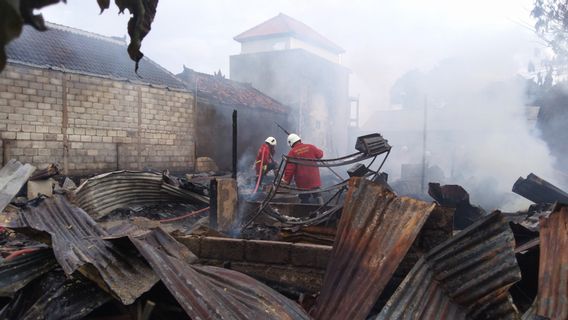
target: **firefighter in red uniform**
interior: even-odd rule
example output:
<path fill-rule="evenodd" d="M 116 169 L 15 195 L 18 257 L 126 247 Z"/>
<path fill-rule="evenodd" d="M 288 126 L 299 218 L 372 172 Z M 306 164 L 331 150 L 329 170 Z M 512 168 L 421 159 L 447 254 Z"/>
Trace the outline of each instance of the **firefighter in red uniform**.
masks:
<path fill-rule="evenodd" d="M 308 166 L 290 163 L 286 163 L 285 172 L 281 183 L 290 184 L 294 178 L 297 188 L 305 190 L 318 190 L 321 186 L 319 168 L 314 166 Z M 323 156 L 323 151 L 313 145 L 302 143 L 301 138 L 296 134 L 291 133 L 288 137 L 287 141 L 289 146 L 292 148 L 288 153 L 288 157 L 311 159 L 321 159 Z M 310 197 L 313 197 L 318 204 L 323 204 L 323 200 L 319 192 L 315 192 L 310 194 L 300 194 L 299 196 L 302 203 L 309 203 Z"/>
<path fill-rule="evenodd" d="M 259 178 L 259 176 L 265 177 L 267 172 L 276 169 L 276 164 L 273 158 L 275 151 L 275 147 L 278 143 L 274 137 L 268 137 L 265 141 L 260 147 L 258 151 L 255 163 L 255 167 L 257 179 Z"/>

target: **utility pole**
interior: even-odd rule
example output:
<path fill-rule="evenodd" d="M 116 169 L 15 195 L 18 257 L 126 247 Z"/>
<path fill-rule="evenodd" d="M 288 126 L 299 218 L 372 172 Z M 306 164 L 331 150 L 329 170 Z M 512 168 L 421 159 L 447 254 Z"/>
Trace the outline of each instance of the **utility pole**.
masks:
<path fill-rule="evenodd" d="M 421 184 L 421 188 L 422 194 L 426 194 L 426 185 L 425 187 L 426 179 L 426 171 L 427 167 L 426 158 L 426 153 L 427 131 L 427 119 L 428 113 L 427 115 L 428 107 L 427 96 L 425 96 L 424 99 L 424 105 L 423 126 L 423 140 L 422 165 Z"/>
<path fill-rule="evenodd" d="M 235 179 L 237 178 L 237 109 L 233 110 L 232 119 L 232 178 Z"/>

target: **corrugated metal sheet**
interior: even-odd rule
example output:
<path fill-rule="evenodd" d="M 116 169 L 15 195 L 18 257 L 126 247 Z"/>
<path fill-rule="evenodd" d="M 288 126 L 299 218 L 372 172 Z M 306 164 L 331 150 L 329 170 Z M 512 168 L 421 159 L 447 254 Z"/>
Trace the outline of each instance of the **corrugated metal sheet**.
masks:
<path fill-rule="evenodd" d="M 21 319 L 24 320 L 49 319 L 62 319 L 69 320 L 82 319 L 94 310 L 112 299 L 112 297 L 88 280 L 76 279 L 67 279 L 64 283 L 57 287 L 53 288 L 40 297 L 27 311 Z"/>
<path fill-rule="evenodd" d="M 513 235 L 506 220 L 500 212 L 495 212 L 472 225 L 451 239 L 436 247 L 417 263 L 376 319 L 516 319 L 518 315 L 508 295 L 508 288 L 520 279 L 520 272 L 513 250 L 515 245 Z"/>
<path fill-rule="evenodd" d="M 195 260 L 195 256 L 188 249 L 162 230 L 158 228 L 153 230 L 129 235 L 129 238 L 152 267 L 169 290 L 186 312 L 193 319 L 310 319 L 300 306 L 267 286 L 248 276 L 232 270 L 208 266 L 198 266 L 190 264 Z"/>
<path fill-rule="evenodd" d="M 30 253 L 25 254 L 0 262 L 0 296 L 11 296 L 17 291 L 24 287 L 30 282 L 40 276 L 54 268 L 57 264 L 52 251 L 50 248 L 44 248 L 42 249 L 38 249 Z"/>
<path fill-rule="evenodd" d="M 46 274 L 21 290 L 16 295 L 11 301 L 0 310 L 0 319 L 9 319 L 32 320 L 44 319 L 46 320 L 61 319 L 70 320 L 83 318 L 92 311 L 112 299 L 109 295 L 100 289 L 93 283 L 82 278 L 67 278 L 63 272 L 53 271 Z"/>
<path fill-rule="evenodd" d="M 525 312 L 521 318 L 521 320 L 538 320 L 538 318 L 536 314 L 536 300 L 531 307 Z M 544 320 L 543 318 L 542 320 Z"/>
<path fill-rule="evenodd" d="M 35 167 L 29 164 L 22 165 L 19 161 L 12 159 L 6 165 L 0 169 L 0 212 L 6 207 L 27 181 L 35 170 Z"/>
<path fill-rule="evenodd" d="M 109 235 L 85 212 L 79 208 L 71 205 L 63 196 L 55 195 L 53 198 L 41 201 L 37 207 L 29 207 L 21 213 L 17 220 L 5 226 L 15 228 L 23 228 L 27 227 L 49 233 L 51 237 L 52 245 L 56 259 L 66 273 L 71 274 L 77 270 L 96 283 L 102 288 L 111 291 L 125 304 L 130 304 L 143 293 L 149 290 L 158 280 L 156 276 L 148 266 L 143 261 L 108 241 L 101 239 Z"/>
<path fill-rule="evenodd" d="M 568 201 L 568 193 L 567 193 L 545 180 L 531 173 L 530 173 L 525 180 L 521 176 L 513 186 L 512 191 L 536 203 L 553 203 L 557 201 L 567 203 Z"/>
<path fill-rule="evenodd" d="M 349 185 L 349 189 L 324 281 L 314 314 L 315 319 L 364 319 L 367 315 L 415 239 L 427 219 L 436 205 L 405 197 L 399 197 L 377 184 L 361 178 L 351 178 Z"/>
<path fill-rule="evenodd" d="M 548 218 L 541 218 L 540 225 L 540 251 L 539 274 L 539 285 L 537 298 L 537 307 L 536 311 L 537 315 L 547 317 L 551 319 L 568 319 L 568 206 L 560 204 Z"/>
<path fill-rule="evenodd" d="M 89 179 L 79 186 L 75 191 L 76 203 L 96 219 L 100 218 L 119 208 L 137 205 L 148 205 L 163 202 L 177 201 L 178 202 L 197 202 L 208 206 L 208 198 L 180 188 L 168 184 L 163 181 L 162 174 L 149 172 L 116 171 L 99 175 Z"/>

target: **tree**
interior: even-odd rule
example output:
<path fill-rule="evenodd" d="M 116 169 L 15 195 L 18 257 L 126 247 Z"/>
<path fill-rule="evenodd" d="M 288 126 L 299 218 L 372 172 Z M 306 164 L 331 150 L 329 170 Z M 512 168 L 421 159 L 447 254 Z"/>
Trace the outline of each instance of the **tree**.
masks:
<path fill-rule="evenodd" d="M 20 36 L 24 24 L 30 25 L 39 31 L 43 31 L 47 30 L 44 20 L 41 14 L 34 14 L 34 10 L 40 9 L 46 6 L 63 2 L 67 0 L 0 0 L 0 72 L 5 68 L 6 59 L 5 46 L 11 41 Z M 157 5 L 159 0 L 115 0 L 115 4 L 119 9 L 120 14 L 127 8 L 132 16 L 128 23 L 127 29 L 131 40 L 127 50 L 131 59 L 136 62 L 135 69 L 137 71 L 139 62 L 142 58 L 143 54 L 140 50 L 142 40 L 149 33 L 156 11 Z M 102 12 L 110 7 L 110 0 L 96 0 Z"/>
<path fill-rule="evenodd" d="M 555 56 L 550 59 L 546 59 L 542 62 L 546 67 L 546 74 L 545 78 L 552 79 L 553 73 L 560 74 L 564 73 L 568 66 L 568 0 L 535 0 L 535 4 L 530 16 L 536 18 L 535 29 L 540 38 L 545 42 L 547 46 L 551 48 Z"/>

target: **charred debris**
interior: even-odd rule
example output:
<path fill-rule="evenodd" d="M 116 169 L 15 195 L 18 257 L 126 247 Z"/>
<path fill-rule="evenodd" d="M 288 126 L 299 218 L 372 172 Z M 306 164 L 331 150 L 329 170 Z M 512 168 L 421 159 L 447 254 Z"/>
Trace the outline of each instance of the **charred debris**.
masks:
<path fill-rule="evenodd" d="M 468 192 L 458 185 L 429 184 L 430 202 L 398 195 L 388 185 L 387 176 L 380 171 L 392 147 L 379 133 L 357 138 L 355 153 L 339 158 L 314 161 L 284 157 L 272 183 L 255 194 L 244 179 L 218 174 L 176 176 L 165 172 L 120 171 L 103 173 L 80 181 L 62 175 L 55 164 L 41 169 L 11 159 L 0 171 L 0 304 L 0 319 L 388 319 L 568 319 L 568 194 L 532 173 L 514 184 L 512 191 L 534 202 L 525 212 L 488 212 L 470 203 Z M 308 192 L 279 184 L 286 163 L 317 166 L 324 170 L 349 165 L 348 178 L 321 189 L 325 200 L 323 204 L 297 204 L 297 195 Z"/>

